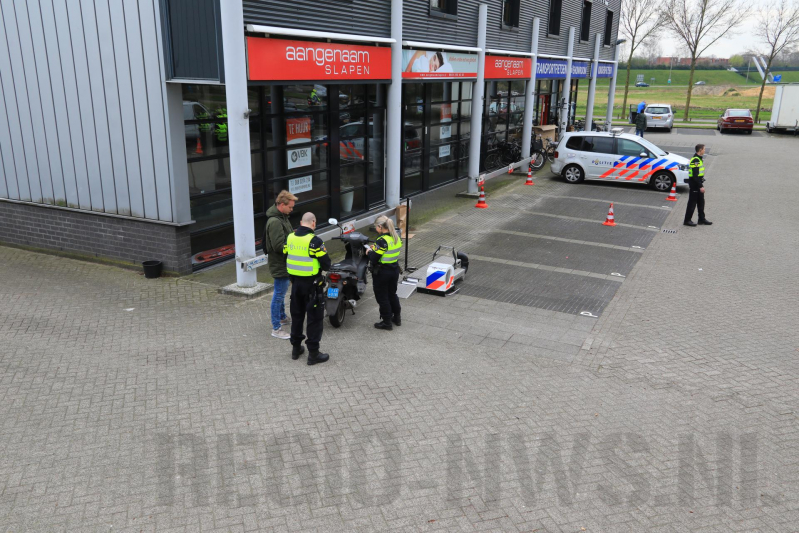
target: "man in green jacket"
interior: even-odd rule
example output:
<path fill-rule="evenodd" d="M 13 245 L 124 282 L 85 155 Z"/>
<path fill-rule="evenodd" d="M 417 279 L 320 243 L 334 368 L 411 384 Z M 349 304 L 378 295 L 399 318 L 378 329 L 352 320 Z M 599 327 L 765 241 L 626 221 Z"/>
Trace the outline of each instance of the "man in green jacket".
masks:
<path fill-rule="evenodd" d="M 647 127 L 647 118 L 644 111 L 642 111 L 637 114 L 635 121 L 636 135 L 643 138 L 644 137 L 644 133 Z"/>
<path fill-rule="evenodd" d="M 293 231 L 289 218 L 298 197 L 283 189 L 277 196 L 275 205 L 268 209 L 264 237 L 263 249 L 268 255 L 268 264 L 274 283 L 273 297 L 271 303 L 272 336 L 281 339 L 290 339 L 290 332 L 286 328 L 291 322 L 285 311 L 284 301 L 290 285 L 290 280 L 286 265 L 286 257 L 282 252 L 287 238 Z"/>

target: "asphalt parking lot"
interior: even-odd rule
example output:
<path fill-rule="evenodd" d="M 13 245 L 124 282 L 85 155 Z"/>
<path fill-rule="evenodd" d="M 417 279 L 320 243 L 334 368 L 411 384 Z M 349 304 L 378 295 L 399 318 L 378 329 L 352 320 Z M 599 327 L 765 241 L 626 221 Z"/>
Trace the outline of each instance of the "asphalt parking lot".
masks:
<path fill-rule="evenodd" d="M 544 170 L 536 176 L 534 187 L 515 186 L 511 192 L 489 200 L 489 209 L 458 213 L 446 219 L 446 228 L 459 234 L 459 242 L 451 242 L 471 257 L 469 283 L 463 284 L 460 294 L 488 300 L 583 316 L 600 316 L 656 234 L 661 230 L 677 202 L 666 201 L 667 195 L 636 183 L 586 181 L 573 185 Z M 646 137 L 667 151 L 690 157 L 699 138 L 681 135 L 676 129 L 672 134 L 651 134 Z M 428 253 L 435 249 L 435 239 L 452 240 L 442 232 L 434 232 L 434 239 L 429 233 L 411 244 L 413 250 L 422 247 Z M 611 203 L 614 204 L 615 227 L 603 226 Z M 709 144 L 708 172 L 712 170 L 713 145 Z M 680 187 L 678 195 L 687 194 L 687 187 Z"/>

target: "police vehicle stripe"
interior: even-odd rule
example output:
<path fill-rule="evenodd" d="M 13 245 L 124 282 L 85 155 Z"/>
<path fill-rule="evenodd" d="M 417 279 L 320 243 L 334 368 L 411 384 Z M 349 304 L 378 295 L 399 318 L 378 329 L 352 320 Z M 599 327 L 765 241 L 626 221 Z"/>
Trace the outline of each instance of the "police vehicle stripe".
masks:
<path fill-rule="evenodd" d="M 627 163 L 627 165 L 626 165 L 628 168 L 632 166 L 637 162 L 641 160 L 641 158 L 640 157 L 636 157 Z"/>
<path fill-rule="evenodd" d="M 656 163 L 652 165 L 652 169 L 640 178 L 639 181 L 644 181 L 657 171 L 662 169 L 664 164 L 668 162 L 666 159 L 661 159 Z"/>
<path fill-rule="evenodd" d="M 651 159 L 647 159 L 640 163 L 639 165 L 639 169 L 644 169 L 648 167 L 649 163 L 650 163 L 655 160 Z"/>
<path fill-rule="evenodd" d="M 668 170 L 678 165 L 678 163 L 674 162 L 671 163 L 671 164 L 665 167 L 666 169 L 667 170 Z"/>
<path fill-rule="evenodd" d="M 607 177 L 617 170 L 622 166 L 622 163 L 630 156 L 622 156 L 619 160 L 615 161 L 613 166 L 612 168 L 608 170 L 600 176 L 600 179 Z"/>

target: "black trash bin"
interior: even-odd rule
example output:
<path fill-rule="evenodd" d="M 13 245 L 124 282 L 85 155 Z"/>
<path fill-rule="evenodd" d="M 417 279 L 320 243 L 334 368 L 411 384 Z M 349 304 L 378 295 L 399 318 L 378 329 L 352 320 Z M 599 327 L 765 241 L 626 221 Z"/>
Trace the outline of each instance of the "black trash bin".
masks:
<path fill-rule="evenodd" d="M 161 261 L 146 261 L 142 262 L 145 278 L 151 279 L 158 278 L 161 276 L 163 265 Z"/>

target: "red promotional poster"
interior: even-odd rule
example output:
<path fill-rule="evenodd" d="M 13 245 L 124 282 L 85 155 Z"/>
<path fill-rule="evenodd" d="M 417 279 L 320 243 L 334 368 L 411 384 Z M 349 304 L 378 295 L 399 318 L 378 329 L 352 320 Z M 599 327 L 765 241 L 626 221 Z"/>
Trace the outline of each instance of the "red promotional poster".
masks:
<path fill-rule="evenodd" d="M 526 58 L 495 56 L 486 55 L 485 62 L 485 79 L 528 79 L 531 77 L 532 65 L 532 58 Z"/>
<path fill-rule="evenodd" d="M 291 144 L 306 143 L 311 141 L 311 117 L 301 117 L 299 118 L 290 118 L 286 119 L 286 144 Z"/>
<path fill-rule="evenodd" d="M 248 69 L 250 80 L 267 81 L 312 80 L 391 80 L 391 50 L 387 47 L 364 46 L 358 45 L 287 40 L 253 37 L 247 37 Z"/>
<path fill-rule="evenodd" d="M 440 117 L 441 122 L 447 122 L 451 121 L 452 117 L 452 104 L 441 104 Z"/>

